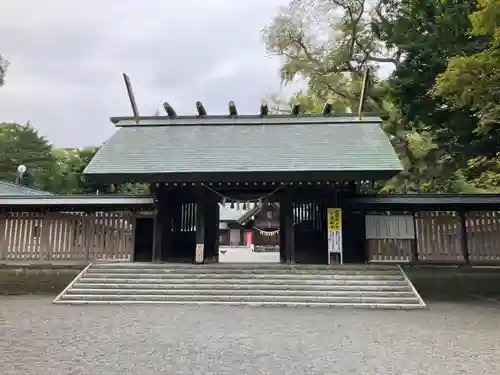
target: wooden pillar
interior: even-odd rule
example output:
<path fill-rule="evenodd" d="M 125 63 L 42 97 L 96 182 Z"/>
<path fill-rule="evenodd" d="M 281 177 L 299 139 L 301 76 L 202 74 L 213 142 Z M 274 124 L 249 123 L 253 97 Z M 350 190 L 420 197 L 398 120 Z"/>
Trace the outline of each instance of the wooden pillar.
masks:
<path fill-rule="evenodd" d="M 295 263 L 295 251 L 294 236 L 293 213 L 293 200 L 290 188 L 285 188 L 280 195 L 280 249 L 281 261 L 288 264 Z"/>
<path fill-rule="evenodd" d="M 163 207 L 161 219 L 161 228 L 162 232 L 161 241 L 161 261 L 167 261 L 172 253 L 172 209 L 177 202 L 173 194 L 164 194 L 162 198 L 162 207 Z"/>
<path fill-rule="evenodd" d="M 217 197 L 213 194 L 207 191 L 204 195 L 204 227 L 204 261 L 214 261 L 218 252 L 217 242 L 218 244 L 219 222 L 219 207 Z"/>
<path fill-rule="evenodd" d="M 157 262 L 161 261 L 162 251 L 162 214 L 163 214 L 162 210 L 162 206 L 160 203 L 157 208 L 157 213 L 154 222 L 153 240 L 152 259 L 153 262 Z"/>
<path fill-rule="evenodd" d="M 171 246 L 172 230 L 172 226 L 171 206 L 175 200 L 171 199 L 171 194 L 161 188 L 156 191 L 157 206 L 157 213 L 154 224 L 153 245 L 153 251 L 152 258 L 153 262 L 167 261 Z"/>
<path fill-rule="evenodd" d="M 197 195 L 196 202 L 196 248 L 200 245 L 205 245 L 205 223 L 206 201 L 204 191 L 200 191 Z M 195 256 L 193 258 L 196 263 L 196 254 L 192 254 Z M 206 250 L 204 248 L 204 253 Z"/>
<path fill-rule="evenodd" d="M 469 265 L 470 263 L 470 256 L 468 247 L 467 228 L 467 212 L 461 210 L 459 213 L 461 224 L 461 231 L 462 229 L 461 238 L 461 245 L 464 258 L 465 264 Z"/>
<path fill-rule="evenodd" d="M 414 233 L 414 237 L 411 241 L 412 256 L 411 263 L 415 264 L 419 262 L 418 242 L 417 233 L 417 212 L 412 212 L 413 220 Z"/>

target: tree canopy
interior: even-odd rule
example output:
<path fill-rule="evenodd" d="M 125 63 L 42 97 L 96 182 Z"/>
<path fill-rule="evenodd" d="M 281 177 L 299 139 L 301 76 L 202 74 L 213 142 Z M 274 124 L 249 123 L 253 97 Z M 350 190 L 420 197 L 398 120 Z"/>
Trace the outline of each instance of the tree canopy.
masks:
<path fill-rule="evenodd" d="M 12 123 L 0 123 L 0 174 L 0 179 L 13 182 L 18 180 L 17 169 L 19 165 L 25 165 L 27 169 L 22 178 L 19 182 L 27 186 L 33 187 L 59 194 L 104 194 L 114 192 L 112 185 L 98 184 L 85 178 L 83 174 L 83 170 L 97 151 L 99 147 L 91 147 L 78 149 L 64 148 L 56 148 L 33 128 L 30 123 L 23 125 Z M 145 194 L 149 191 L 145 184 L 124 184 L 113 188 L 116 192 L 124 194 Z"/>
<path fill-rule="evenodd" d="M 359 104 L 363 74 L 368 66 L 372 73 L 369 78 L 365 111 L 384 116 L 383 126 L 400 157 L 405 170 L 389 181 L 377 181 L 374 186 L 376 191 L 399 192 L 456 192 L 467 193 L 500 191 L 500 51 L 500 0 L 290 0 L 263 30 L 262 36 L 268 53 L 281 59 L 280 77 L 285 85 L 297 79 L 307 81 L 307 89 L 285 98 L 269 95 L 276 105 L 275 112 L 290 111 L 293 104 L 299 103 L 302 111 L 308 113 L 320 112 L 327 100 L 333 101 L 334 111 L 356 113 Z M 56 149 L 29 125 L 0 124 L 0 178 L 14 180 L 17 166 L 22 163 L 28 167 L 25 183 L 54 192 L 67 193 L 83 193 L 108 192 L 111 187 L 93 184 L 82 176 L 82 171 L 96 151 L 96 147 L 81 149 Z M 116 188 L 121 192 L 145 192 L 145 186 L 125 184 Z M 5 60 L 0 59 L 0 85 L 7 66 Z"/>
<path fill-rule="evenodd" d="M 496 79 L 498 60 L 497 50 L 499 0 L 423 0 L 419 1 L 405 0 L 320 0 L 313 2 L 305 0 L 291 0 L 262 32 L 268 53 L 282 57 L 281 77 L 285 85 L 296 78 L 308 80 L 308 92 L 297 94 L 302 102 L 318 104 L 333 96 L 340 103 L 354 111 L 357 107 L 360 95 L 362 73 L 368 65 L 374 72 L 368 94 L 366 110 L 385 114 L 384 129 L 391 138 L 406 170 L 390 181 L 379 182 L 376 189 L 395 192 L 428 191 L 479 192 L 496 190 L 495 179 L 498 170 L 497 106 L 496 94 L 499 86 Z M 477 85 L 476 75 L 485 81 L 483 85 Z M 384 77 L 383 70 L 391 72 L 388 78 Z"/>

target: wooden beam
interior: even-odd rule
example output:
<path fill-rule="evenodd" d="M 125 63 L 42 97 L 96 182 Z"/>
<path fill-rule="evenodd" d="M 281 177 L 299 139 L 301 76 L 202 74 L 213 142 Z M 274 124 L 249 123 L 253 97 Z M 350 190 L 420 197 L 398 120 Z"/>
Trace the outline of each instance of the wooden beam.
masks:
<path fill-rule="evenodd" d="M 229 110 L 229 115 L 232 116 L 236 116 L 238 115 L 237 108 L 234 101 L 230 101 L 228 104 Z"/>
<path fill-rule="evenodd" d="M 322 114 L 325 115 L 323 116 L 330 115 L 332 113 L 333 105 L 333 99 L 328 99 L 323 108 Z"/>
<path fill-rule="evenodd" d="M 125 83 L 129 99 L 135 119 L 137 124 L 139 123 L 139 113 L 137 105 L 133 91 L 131 82 L 129 77 L 126 73 L 122 73 Z"/>
<path fill-rule="evenodd" d="M 168 102 L 164 102 L 163 104 L 163 108 L 164 108 L 168 116 L 172 118 L 178 116 L 173 108 Z"/>
<path fill-rule="evenodd" d="M 368 92 L 369 80 L 369 68 L 370 67 L 366 66 L 363 79 L 361 92 L 359 105 L 358 112 L 358 118 L 359 120 L 363 120 L 364 116 L 365 105 L 367 93 Z"/>
<path fill-rule="evenodd" d="M 293 105 L 292 110 L 292 115 L 294 116 L 298 116 L 300 113 L 300 102 L 296 101 Z"/>
<path fill-rule="evenodd" d="M 207 114 L 207 113 L 201 101 L 197 101 L 196 104 L 197 111 L 199 116 L 206 116 Z"/>
<path fill-rule="evenodd" d="M 261 100 L 260 113 L 261 116 L 267 116 L 269 112 L 268 104 L 266 100 L 262 99 L 264 100 Z"/>

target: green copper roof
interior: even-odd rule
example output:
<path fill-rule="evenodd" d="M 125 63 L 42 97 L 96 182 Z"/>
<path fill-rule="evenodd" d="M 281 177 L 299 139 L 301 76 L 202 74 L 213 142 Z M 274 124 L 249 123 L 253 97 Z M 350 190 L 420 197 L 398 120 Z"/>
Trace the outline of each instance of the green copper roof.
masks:
<path fill-rule="evenodd" d="M 26 186 L 16 184 L 2 180 L 0 180 L 0 196 L 31 196 L 52 195 L 49 192 L 41 190 L 30 188 Z"/>
<path fill-rule="evenodd" d="M 254 172 L 291 172 L 302 171 L 325 172 L 348 171 L 380 171 L 394 174 L 401 170 L 401 164 L 388 138 L 380 126 L 381 118 L 369 117 L 361 121 L 354 117 L 303 116 L 299 117 L 277 116 L 262 117 L 256 116 L 207 116 L 203 117 L 178 117 L 173 119 L 162 117 L 141 118 L 138 125 L 133 118 L 115 118 L 111 120 L 120 128 L 101 148 L 84 171 L 87 175 L 124 175 L 167 174 Z"/>

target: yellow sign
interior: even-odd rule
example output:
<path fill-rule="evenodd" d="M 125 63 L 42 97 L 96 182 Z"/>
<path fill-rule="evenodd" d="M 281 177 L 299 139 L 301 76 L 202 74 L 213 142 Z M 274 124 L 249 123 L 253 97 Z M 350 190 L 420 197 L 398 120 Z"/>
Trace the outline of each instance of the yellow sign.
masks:
<path fill-rule="evenodd" d="M 341 209 L 339 208 L 328 208 L 328 230 L 331 231 L 341 231 L 342 229 L 342 216 Z"/>

